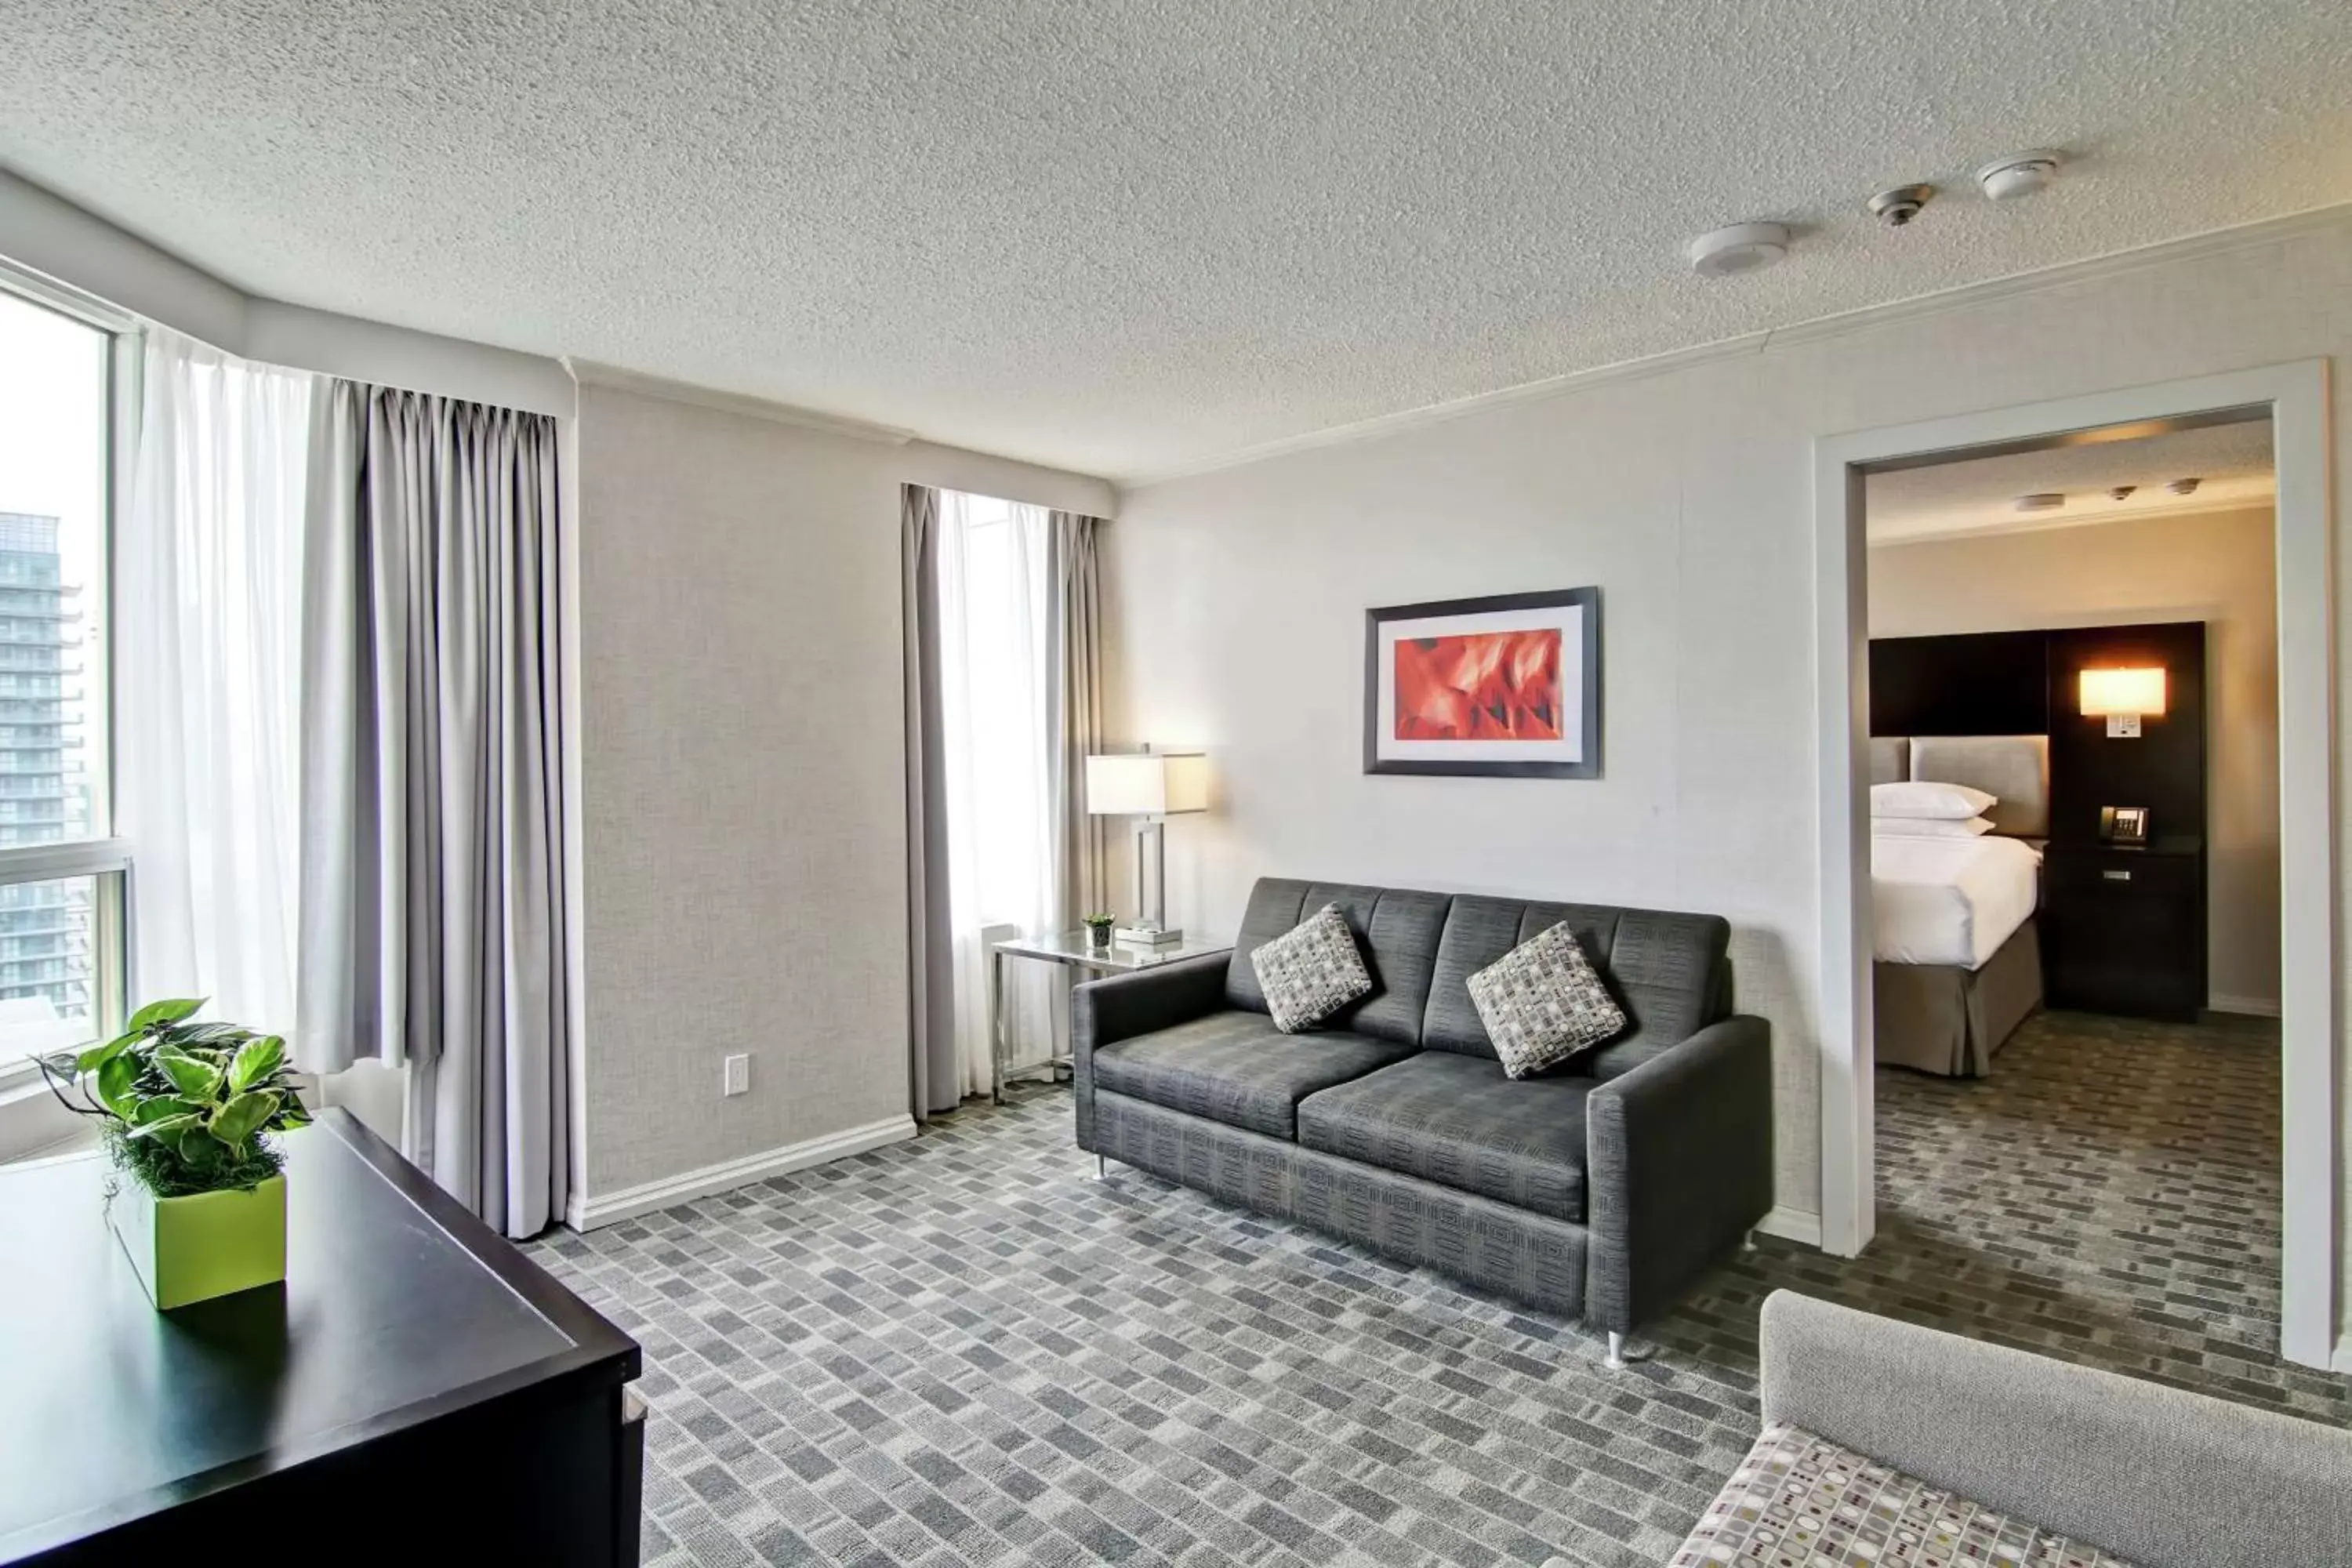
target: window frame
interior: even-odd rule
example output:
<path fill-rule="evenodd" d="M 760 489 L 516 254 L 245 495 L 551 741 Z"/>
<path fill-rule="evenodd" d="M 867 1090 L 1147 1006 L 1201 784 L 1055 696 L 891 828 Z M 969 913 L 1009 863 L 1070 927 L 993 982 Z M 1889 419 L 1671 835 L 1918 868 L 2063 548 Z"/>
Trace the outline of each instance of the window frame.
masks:
<path fill-rule="evenodd" d="M 94 789 L 89 837 L 53 843 L 0 847 L 0 887 L 83 877 L 92 879 L 92 1024 L 96 1039 L 111 1038 L 123 1026 L 132 988 L 130 885 L 133 872 L 129 843 L 116 833 L 117 778 L 113 739 L 117 717 L 114 555 L 122 509 L 131 492 L 141 400 L 142 333 L 138 319 L 89 296 L 0 260 L 0 295 L 65 317 L 107 335 L 105 395 L 107 457 L 99 541 L 89 598 L 98 608 L 98 634 L 84 640 L 85 688 L 89 694 L 91 722 L 85 739 Z M 38 1079 L 38 1068 L 29 1060 L 0 1060 L 0 1096 L 20 1091 Z"/>

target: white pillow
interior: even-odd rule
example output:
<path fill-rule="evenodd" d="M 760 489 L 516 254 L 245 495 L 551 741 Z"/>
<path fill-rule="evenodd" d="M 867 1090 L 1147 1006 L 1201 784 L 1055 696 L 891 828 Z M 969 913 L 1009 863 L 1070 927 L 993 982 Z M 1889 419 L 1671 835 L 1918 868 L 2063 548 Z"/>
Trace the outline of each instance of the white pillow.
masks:
<path fill-rule="evenodd" d="M 1935 818 L 1878 817 L 1872 818 L 1872 834 L 1879 837 L 1969 838 L 1992 832 L 1994 824 L 1981 816 L 1961 821 Z"/>
<path fill-rule="evenodd" d="M 1875 818 L 1894 817 L 1960 821 L 1979 816 L 1998 803 L 1998 796 L 1966 785 L 1928 782 L 1875 784 L 1871 790 L 1871 815 Z"/>

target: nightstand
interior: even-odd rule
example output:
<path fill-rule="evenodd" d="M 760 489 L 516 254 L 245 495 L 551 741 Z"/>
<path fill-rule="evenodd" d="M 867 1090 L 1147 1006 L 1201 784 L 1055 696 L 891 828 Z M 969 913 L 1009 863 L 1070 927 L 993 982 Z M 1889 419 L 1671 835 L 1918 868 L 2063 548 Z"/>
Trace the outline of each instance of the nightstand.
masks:
<path fill-rule="evenodd" d="M 2041 931 L 2046 1001 L 2052 1007 L 2192 1021 L 2207 1003 L 2206 852 L 2201 836 L 2158 836 L 2144 849 L 2119 848 L 2095 841 L 2052 842 L 2046 849 Z"/>

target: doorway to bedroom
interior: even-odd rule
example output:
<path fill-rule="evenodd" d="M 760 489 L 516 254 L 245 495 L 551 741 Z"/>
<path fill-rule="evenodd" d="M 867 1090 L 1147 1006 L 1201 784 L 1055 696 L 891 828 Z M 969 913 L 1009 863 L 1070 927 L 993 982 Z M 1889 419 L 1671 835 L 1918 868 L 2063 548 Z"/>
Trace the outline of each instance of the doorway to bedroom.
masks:
<path fill-rule="evenodd" d="M 2333 1009 L 2325 947 L 2299 942 L 2295 921 L 2326 906 L 2331 816 L 2326 747 L 2297 747 L 2296 717 L 2327 730 L 2326 498 L 2313 476 L 2290 370 L 2063 405 L 2039 431 L 2025 409 L 1823 443 L 1824 952 L 1824 1246 L 1861 1253 L 1877 1226 L 1903 1233 L 1905 1257 L 1941 1258 L 1939 1295 L 1955 1327 L 2011 1334 L 2084 1318 L 2158 1354 L 2183 1331 L 2250 1358 L 2326 1364 L 2335 1324 Z"/>
<path fill-rule="evenodd" d="M 2278 753 L 2273 466 L 2266 422 L 2239 421 L 1872 474 L 1864 478 L 1874 1026 L 1879 1222 L 2031 1292 L 1992 1291 L 1980 1311 L 2039 1315 L 2049 1295 L 2175 1316 L 2190 1301 L 2214 1341 L 2276 1343 L 2280 1203 Z"/>

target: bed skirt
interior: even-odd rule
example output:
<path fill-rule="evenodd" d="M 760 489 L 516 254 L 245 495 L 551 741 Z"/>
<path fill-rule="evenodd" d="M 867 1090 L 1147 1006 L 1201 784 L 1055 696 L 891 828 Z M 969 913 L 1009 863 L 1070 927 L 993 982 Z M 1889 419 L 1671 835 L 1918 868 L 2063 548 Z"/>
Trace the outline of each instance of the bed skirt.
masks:
<path fill-rule="evenodd" d="M 2043 999 L 2037 923 L 2029 917 L 1981 967 L 1973 971 L 1955 965 L 1921 965 L 1874 963 L 1875 1061 L 1945 1076 L 1980 1077 L 1988 1072 L 1992 1056 Z"/>

